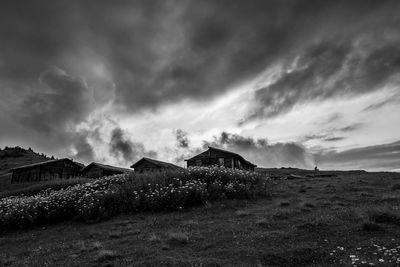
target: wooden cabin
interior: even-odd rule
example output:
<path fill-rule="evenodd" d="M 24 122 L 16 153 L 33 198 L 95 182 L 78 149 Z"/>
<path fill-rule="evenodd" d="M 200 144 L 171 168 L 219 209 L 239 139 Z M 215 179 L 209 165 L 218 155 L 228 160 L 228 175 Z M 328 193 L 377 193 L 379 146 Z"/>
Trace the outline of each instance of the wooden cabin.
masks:
<path fill-rule="evenodd" d="M 160 172 L 170 170 L 179 170 L 183 168 L 176 165 L 169 163 L 144 157 L 131 166 L 131 168 L 134 168 L 134 171 L 139 173 L 150 172 Z"/>
<path fill-rule="evenodd" d="M 84 165 L 80 163 L 75 162 L 67 158 L 62 159 L 52 160 L 22 166 L 15 168 L 11 169 L 12 173 L 11 183 L 30 182 L 45 181 L 57 179 L 67 179 L 80 176 L 80 171 Z"/>
<path fill-rule="evenodd" d="M 185 160 L 187 163 L 187 167 L 204 166 L 223 166 L 227 168 L 231 168 L 247 170 L 254 171 L 256 165 L 246 160 L 240 155 L 236 153 L 220 149 L 219 148 L 209 147 L 208 150 L 201 153 L 189 159 Z"/>
<path fill-rule="evenodd" d="M 97 178 L 105 176 L 109 176 L 113 175 L 126 173 L 133 172 L 133 170 L 125 168 L 117 167 L 109 165 L 102 164 L 94 162 L 93 162 L 81 170 L 81 175 L 88 178 Z"/>

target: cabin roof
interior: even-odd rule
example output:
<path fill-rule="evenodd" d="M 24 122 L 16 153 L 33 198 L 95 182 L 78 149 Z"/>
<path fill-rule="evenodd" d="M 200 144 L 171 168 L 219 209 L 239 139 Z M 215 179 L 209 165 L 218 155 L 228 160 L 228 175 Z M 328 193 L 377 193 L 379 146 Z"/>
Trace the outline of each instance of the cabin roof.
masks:
<path fill-rule="evenodd" d="M 16 170 L 25 169 L 34 168 L 38 166 L 47 165 L 47 164 L 62 161 L 69 161 L 74 164 L 80 167 L 80 168 L 84 167 L 84 165 L 80 163 L 74 161 L 68 158 L 63 158 L 61 159 L 57 159 L 40 162 L 26 165 L 21 166 L 10 169 L 12 170 Z"/>
<path fill-rule="evenodd" d="M 132 172 L 132 170 L 127 168 L 118 167 L 104 164 L 93 162 L 88 165 L 89 166 L 84 167 L 81 171 L 82 172 L 86 171 L 88 169 L 93 166 L 96 166 L 102 169 L 106 170 L 122 172 Z"/>
<path fill-rule="evenodd" d="M 213 150 L 221 152 L 235 156 L 239 158 L 247 163 L 252 166 L 256 167 L 258 166 L 248 161 L 241 156 L 241 155 L 234 152 L 229 151 L 222 149 L 214 147 L 208 146 L 208 150 L 205 151 Z M 193 159 L 199 155 L 202 154 L 200 153 L 190 158 L 185 160 L 186 161 Z M 205 152 L 201 152 L 203 153 Z"/>
<path fill-rule="evenodd" d="M 131 168 L 134 168 L 144 161 L 147 161 L 159 167 L 165 168 L 169 168 L 180 169 L 182 168 L 178 166 L 171 163 L 161 161 L 145 157 L 144 157 L 138 161 L 132 165 L 131 164 Z"/>

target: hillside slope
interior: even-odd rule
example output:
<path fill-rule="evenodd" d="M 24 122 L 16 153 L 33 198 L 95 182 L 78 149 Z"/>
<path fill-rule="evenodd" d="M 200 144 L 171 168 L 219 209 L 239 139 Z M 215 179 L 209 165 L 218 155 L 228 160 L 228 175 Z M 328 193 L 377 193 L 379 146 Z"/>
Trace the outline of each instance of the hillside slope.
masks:
<path fill-rule="evenodd" d="M 36 163 L 52 159 L 46 155 L 35 152 L 31 149 L 26 149 L 16 146 L 18 147 L 7 147 L 4 149 L 0 149 L 0 173 L 8 172 L 12 168 L 18 167 L 24 165 Z"/>
<path fill-rule="evenodd" d="M 400 214 L 397 208 L 400 203 L 400 173 L 367 173 L 339 172 L 333 177 L 308 177 L 290 180 L 286 179 L 275 180 L 270 192 L 270 197 L 253 201 L 239 200 L 209 203 L 201 207 L 173 212 L 126 214 L 106 221 L 90 224 L 68 222 L 25 230 L 0 233 L 0 265 L 7 266 L 184 266 L 397 266 L 400 261 L 399 249 L 400 245 Z"/>
<path fill-rule="evenodd" d="M 25 165 L 46 161 L 52 159 L 44 154 L 40 154 L 34 151 L 30 148 L 26 149 L 17 146 L 15 147 L 5 147 L 4 149 L 0 149 L 0 192 L 10 187 L 10 182 L 11 176 L 10 169 Z"/>

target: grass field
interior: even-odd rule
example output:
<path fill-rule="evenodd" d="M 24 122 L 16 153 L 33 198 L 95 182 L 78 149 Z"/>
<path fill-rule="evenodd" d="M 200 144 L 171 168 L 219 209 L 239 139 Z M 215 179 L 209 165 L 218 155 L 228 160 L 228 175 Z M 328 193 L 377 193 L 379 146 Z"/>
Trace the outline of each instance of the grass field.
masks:
<path fill-rule="evenodd" d="M 51 225 L 46 225 L 27 230 L 8 231 L 0 234 L 0 266 L 114 266 L 141 265 L 154 266 L 164 265 L 175 266 L 227 266 L 231 265 L 264 266 L 398 266 L 400 261 L 400 174 L 390 173 L 337 172 L 335 177 L 318 177 L 294 176 L 289 179 L 275 179 L 271 185 L 269 197 L 256 200 L 230 200 L 207 203 L 203 206 L 172 212 L 126 214 L 118 216 L 106 221 L 90 224 L 72 221 Z"/>

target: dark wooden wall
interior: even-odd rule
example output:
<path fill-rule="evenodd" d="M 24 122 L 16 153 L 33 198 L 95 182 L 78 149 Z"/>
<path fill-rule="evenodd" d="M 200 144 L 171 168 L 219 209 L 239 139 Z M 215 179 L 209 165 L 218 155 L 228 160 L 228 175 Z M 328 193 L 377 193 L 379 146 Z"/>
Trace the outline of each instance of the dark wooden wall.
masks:
<path fill-rule="evenodd" d="M 83 172 L 82 171 L 82 175 L 88 178 L 97 178 L 105 176 L 109 176 L 117 174 L 121 174 L 123 173 L 122 171 L 106 169 L 93 165 L 95 166 L 91 166 L 88 168 Z"/>
<path fill-rule="evenodd" d="M 134 168 L 134 171 L 139 173 L 150 172 L 160 172 L 170 170 L 174 168 L 166 168 L 158 166 L 150 162 L 146 161 L 142 161 L 141 163 Z"/>
<path fill-rule="evenodd" d="M 73 163 L 68 161 L 58 161 L 49 163 L 35 166 L 27 168 L 13 170 L 12 178 L 11 182 L 24 182 L 45 181 L 57 179 L 66 179 L 74 177 L 80 176 L 81 167 L 80 167 Z"/>
<path fill-rule="evenodd" d="M 254 167 L 239 157 L 235 155 L 221 151 L 215 150 L 208 150 L 200 154 L 187 161 L 187 167 L 204 166 L 221 166 L 219 160 L 221 158 L 225 160 L 223 166 L 227 168 L 232 168 L 250 170 L 254 170 Z"/>
<path fill-rule="evenodd" d="M 82 174 L 84 176 L 90 178 L 96 178 L 104 176 L 103 173 L 103 169 L 98 167 L 99 166 L 91 166 L 85 170 Z"/>

